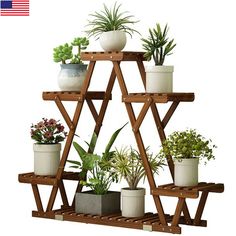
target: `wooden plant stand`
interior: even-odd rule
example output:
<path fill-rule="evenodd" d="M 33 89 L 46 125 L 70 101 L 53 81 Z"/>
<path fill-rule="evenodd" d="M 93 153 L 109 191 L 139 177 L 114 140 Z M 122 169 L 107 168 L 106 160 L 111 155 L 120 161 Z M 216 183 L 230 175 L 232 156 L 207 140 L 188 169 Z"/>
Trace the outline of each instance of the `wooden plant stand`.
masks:
<path fill-rule="evenodd" d="M 82 54 L 82 60 L 89 61 L 88 71 L 81 92 L 43 92 L 43 100 L 50 100 L 55 102 L 69 128 L 69 132 L 61 159 L 58 171 L 55 177 L 45 176 L 37 176 L 32 173 L 19 174 L 19 182 L 31 184 L 33 191 L 37 207 L 37 211 L 32 212 L 33 217 L 38 217 L 54 219 L 89 223 L 107 225 L 155 231 L 174 233 L 181 234 L 181 228 L 178 224 L 186 224 L 196 226 L 207 226 L 207 221 L 201 219 L 202 215 L 209 192 L 219 193 L 224 191 L 224 185 L 212 183 L 200 183 L 196 186 L 192 187 L 176 187 L 173 183 L 157 187 L 148 160 L 140 130 L 140 128 L 149 108 L 151 110 L 161 142 L 167 139 L 164 130 L 180 102 L 192 102 L 194 99 L 194 93 L 188 93 L 153 94 L 145 93 L 128 93 L 126 85 L 120 65 L 121 62 L 130 61 L 136 62 L 144 85 L 145 87 L 145 72 L 143 62 L 143 52 L 87 52 Z M 152 195 L 155 203 L 157 213 L 146 213 L 144 217 L 132 218 L 121 217 L 121 214 L 107 215 L 102 216 L 85 214 L 79 214 L 74 212 L 74 200 L 69 204 L 64 186 L 64 180 L 73 180 L 78 182 L 76 192 L 80 192 L 82 188 L 79 183 L 79 177 L 78 173 L 68 172 L 64 171 L 69 152 L 85 100 L 95 121 L 94 132 L 99 135 L 100 130 L 111 95 L 114 83 L 117 78 L 122 94 L 122 101 L 124 102 L 143 163 Z M 113 65 L 109 80 L 105 92 L 89 92 L 88 90 L 95 65 L 98 61 L 110 61 Z M 160 196 L 167 196 L 179 198 L 175 211 L 174 215 L 165 214 Z M 44 210 L 38 188 L 40 184 L 53 186 L 46 209 Z M 201 192 L 199 204 L 196 211 L 195 218 L 191 218 L 186 201 L 187 198 L 198 198 Z M 77 104 L 72 120 L 69 116 L 62 102 L 64 101 L 75 101 Z M 171 103 L 170 106 L 163 119 L 160 118 L 157 105 L 160 103 Z M 52 209 L 59 189 L 63 204 L 60 209 Z M 136 118 L 133 108 L 133 103 L 139 103 L 143 104 L 142 109 Z M 171 157 L 167 163 L 173 179 L 174 173 L 174 167 L 172 159 Z M 102 104 L 99 113 L 95 108 L 93 100 L 101 100 Z"/>

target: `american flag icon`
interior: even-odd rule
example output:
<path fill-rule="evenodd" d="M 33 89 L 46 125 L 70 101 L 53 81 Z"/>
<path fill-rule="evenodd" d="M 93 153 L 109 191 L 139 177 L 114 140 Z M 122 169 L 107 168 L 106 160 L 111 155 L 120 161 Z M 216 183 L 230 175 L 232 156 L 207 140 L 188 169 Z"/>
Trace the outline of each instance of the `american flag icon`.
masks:
<path fill-rule="evenodd" d="M 0 16 L 29 16 L 29 0 L 0 0 Z"/>

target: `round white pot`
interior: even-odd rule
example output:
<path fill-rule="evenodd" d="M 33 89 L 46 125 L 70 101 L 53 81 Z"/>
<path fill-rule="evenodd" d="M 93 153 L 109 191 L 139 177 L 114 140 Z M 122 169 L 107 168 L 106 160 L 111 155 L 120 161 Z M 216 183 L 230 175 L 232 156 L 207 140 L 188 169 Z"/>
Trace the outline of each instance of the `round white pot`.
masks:
<path fill-rule="evenodd" d="M 128 188 L 125 188 L 121 189 L 121 202 L 122 216 L 125 217 L 139 217 L 144 216 L 145 210 L 145 189 L 143 188 L 139 188 L 136 190 L 131 190 Z"/>
<path fill-rule="evenodd" d="M 60 156 L 61 144 L 60 143 L 58 144 L 35 144 L 33 145 L 34 155 L 34 174 L 37 175 L 46 175 L 55 176 L 57 172 L 59 165 L 60 160 Z"/>
<path fill-rule="evenodd" d="M 103 32 L 100 36 L 99 41 L 101 46 L 104 50 L 105 51 L 120 51 L 125 47 L 126 43 L 126 33 L 123 31 L 109 31 L 107 32 Z"/>
<path fill-rule="evenodd" d="M 172 93 L 173 91 L 173 75 L 174 67 L 172 66 L 147 66 L 149 67 L 145 67 L 146 75 L 146 92 L 149 93 Z"/>
<path fill-rule="evenodd" d="M 176 186 L 194 186 L 198 184 L 198 169 L 199 159 L 197 158 L 193 158 L 189 159 L 181 159 L 181 161 L 179 160 L 174 160 L 174 182 Z"/>
<path fill-rule="evenodd" d="M 58 76 L 58 84 L 59 88 L 63 91 L 80 91 L 82 86 L 85 79 L 86 74 L 87 70 L 87 65 L 75 64 L 61 64 L 61 69 Z"/>

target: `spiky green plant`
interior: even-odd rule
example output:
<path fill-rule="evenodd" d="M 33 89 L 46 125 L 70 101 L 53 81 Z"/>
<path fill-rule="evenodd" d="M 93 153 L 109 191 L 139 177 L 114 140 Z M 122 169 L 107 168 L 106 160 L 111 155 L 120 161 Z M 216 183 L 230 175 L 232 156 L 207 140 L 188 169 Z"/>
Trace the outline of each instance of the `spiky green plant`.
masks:
<path fill-rule="evenodd" d="M 138 22 L 138 21 L 133 19 L 134 17 L 133 15 L 129 15 L 127 11 L 121 12 L 120 8 L 121 4 L 117 5 L 117 1 L 112 8 L 111 6 L 110 10 L 104 3 L 103 5 L 103 9 L 99 12 L 96 11 L 95 13 L 88 15 L 92 17 L 92 19 L 88 21 L 87 27 L 90 28 L 86 31 L 89 37 L 94 36 L 97 38 L 104 32 L 111 31 L 119 30 L 127 33 L 132 37 L 133 32 L 139 33 L 139 32 L 131 27 L 134 24 Z"/>
<path fill-rule="evenodd" d="M 168 25 L 166 24 L 163 31 L 162 30 L 160 24 L 156 24 L 156 28 L 150 29 L 149 30 L 149 35 L 147 39 L 144 38 L 140 39 L 144 42 L 143 45 L 143 49 L 147 52 L 145 52 L 144 56 L 148 61 L 152 59 L 152 57 L 156 65 L 163 65 L 165 60 L 165 57 L 172 54 L 171 52 L 174 48 L 177 45 L 174 43 L 174 39 L 169 40 L 167 36 L 168 30 Z"/>
<path fill-rule="evenodd" d="M 89 40 L 85 37 L 76 37 L 71 44 L 65 43 L 67 44 L 61 45 L 53 49 L 53 56 L 54 62 L 62 62 L 62 64 L 66 64 L 67 63 L 66 60 L 70 60 L 69 64 L 83 64 L 83 62 L 81 60 L 81 51 L 86 49 L 89 44 Z M 73 47 L 77 47 L 77 53 L 75 54 L 73 54 Z"/>
<path fill-rule="evenodd" d="M 137 189 L 138 184 L 142 178 L 145 178 L 146 174 L 142 161 L 142 160 L 138 151 L 134 150 L 132 147 L 128 149 L 126 146 L 125 148 L 121 148 L 120 150 L 116 149 L 116 151 L 112 160 L 112 170 L 121 178 L 119 179 L 124 178 L 127 182 L 131 190 Z M 146 150 L 149 163 L 151 168 L 153 172 L 153 174 L 158 174 L 159 168 L 163 166 L 164 164 L 164 160 L 157 157 L 150 153 L 148 153 L 148 147 Z"/>

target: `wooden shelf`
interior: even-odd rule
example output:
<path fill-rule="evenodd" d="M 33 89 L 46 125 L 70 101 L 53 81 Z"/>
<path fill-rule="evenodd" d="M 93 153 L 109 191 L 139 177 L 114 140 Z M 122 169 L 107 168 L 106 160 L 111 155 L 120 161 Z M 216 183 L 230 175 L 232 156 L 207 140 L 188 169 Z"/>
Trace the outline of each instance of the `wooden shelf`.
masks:
<path fill-rule="evenodd" d="M 154 189 L 151 191 L 153 195 L 168 196 L 176 197 L 191 198 L 198 198 L 199 196 L 199 192 L 211 192 L 222 193 L 224 190 L 224 185 L 222 184 L 210 183 L 202 182 L 197 185 L 198 186 L 186 187 L 179 187 L 174 185 L 173 183 L 169 184 L 162 185 L 155 189 Z"/>
<path fill-rule="evenodd" d="M 43 98 L 43 100 L 54 100 L 59 99 L 62 101 L 81 101 L 83 100 L 83 96 L 80 92 L 70 91 L 62 91 L 64 92 L 56 91 L 45 91 L 42 96 Z M 90 91 L 92 92 L 88 92 L 85 96 L 85 99 L 102 100 L 105 98 L 105 92 L 96 92 Z M 109 100 L 111 100 L 111 96 L 109 96 Z"/>
<path fill-rule="evenodd" d="M 142 61 L 147 60 L 143 57 L 144 53 L 145 52 L 136 52 L 128 51 L 124 51 L 122 52 L 82 52 L 81 55 L 81 60 L 86 61 L 135 61 L 140 60 Z"/>
<path fill-rule="evenodd" d="M 127 217 L 122 217 L 120 213 L 101 216 L 97 215 L 84 214 L 76 213 L 72 208 L 62 209 L 52 211 L 47 213 L 35 211 L 32 212 L 33 217 L 37 217 L 68 221 L 88 223 L 113 226 L 145 230 L 150 231 L 156 231 L 173 233 L 180 234 L 181 232 L 181 228 L 177 226 L 176 227 L 162 226 L 160 222 L 158 214 L 151 213 L 147 213 L 142 217 L 129 218 Z M 167 222 L 171 222 L 173 217 L 165 213 L 165 217 Z"/>
<path fill-rule="evenodd" d="M 194 101 L 194 93 L 155 93 L 157 94 L 151 93 L 130 93 L 130 94 L 123 96 L 122 97 L 122 101 L 128 103 L 134 102 L 141 103 L 147 102 L 150 100 L 151 100 L 155 103 L 166 103 L 170 101 L 177 102 L 190 102 Z"/>
<path fill-rule="evenodd" d="M 18 177 L 19 182 L 24 183 L 34 184 L 51 185 L 56 186 L 58 185 L 58 181 L 55 176 L 42 176 L 36 175 L 32 172 L 27 173 L 19 174 Z M 67 180 L 73 180 L 78 181 L 80 180 L 78 172 L 68 172 L 64 171 L 62 175 L 62 179 Z"/>

